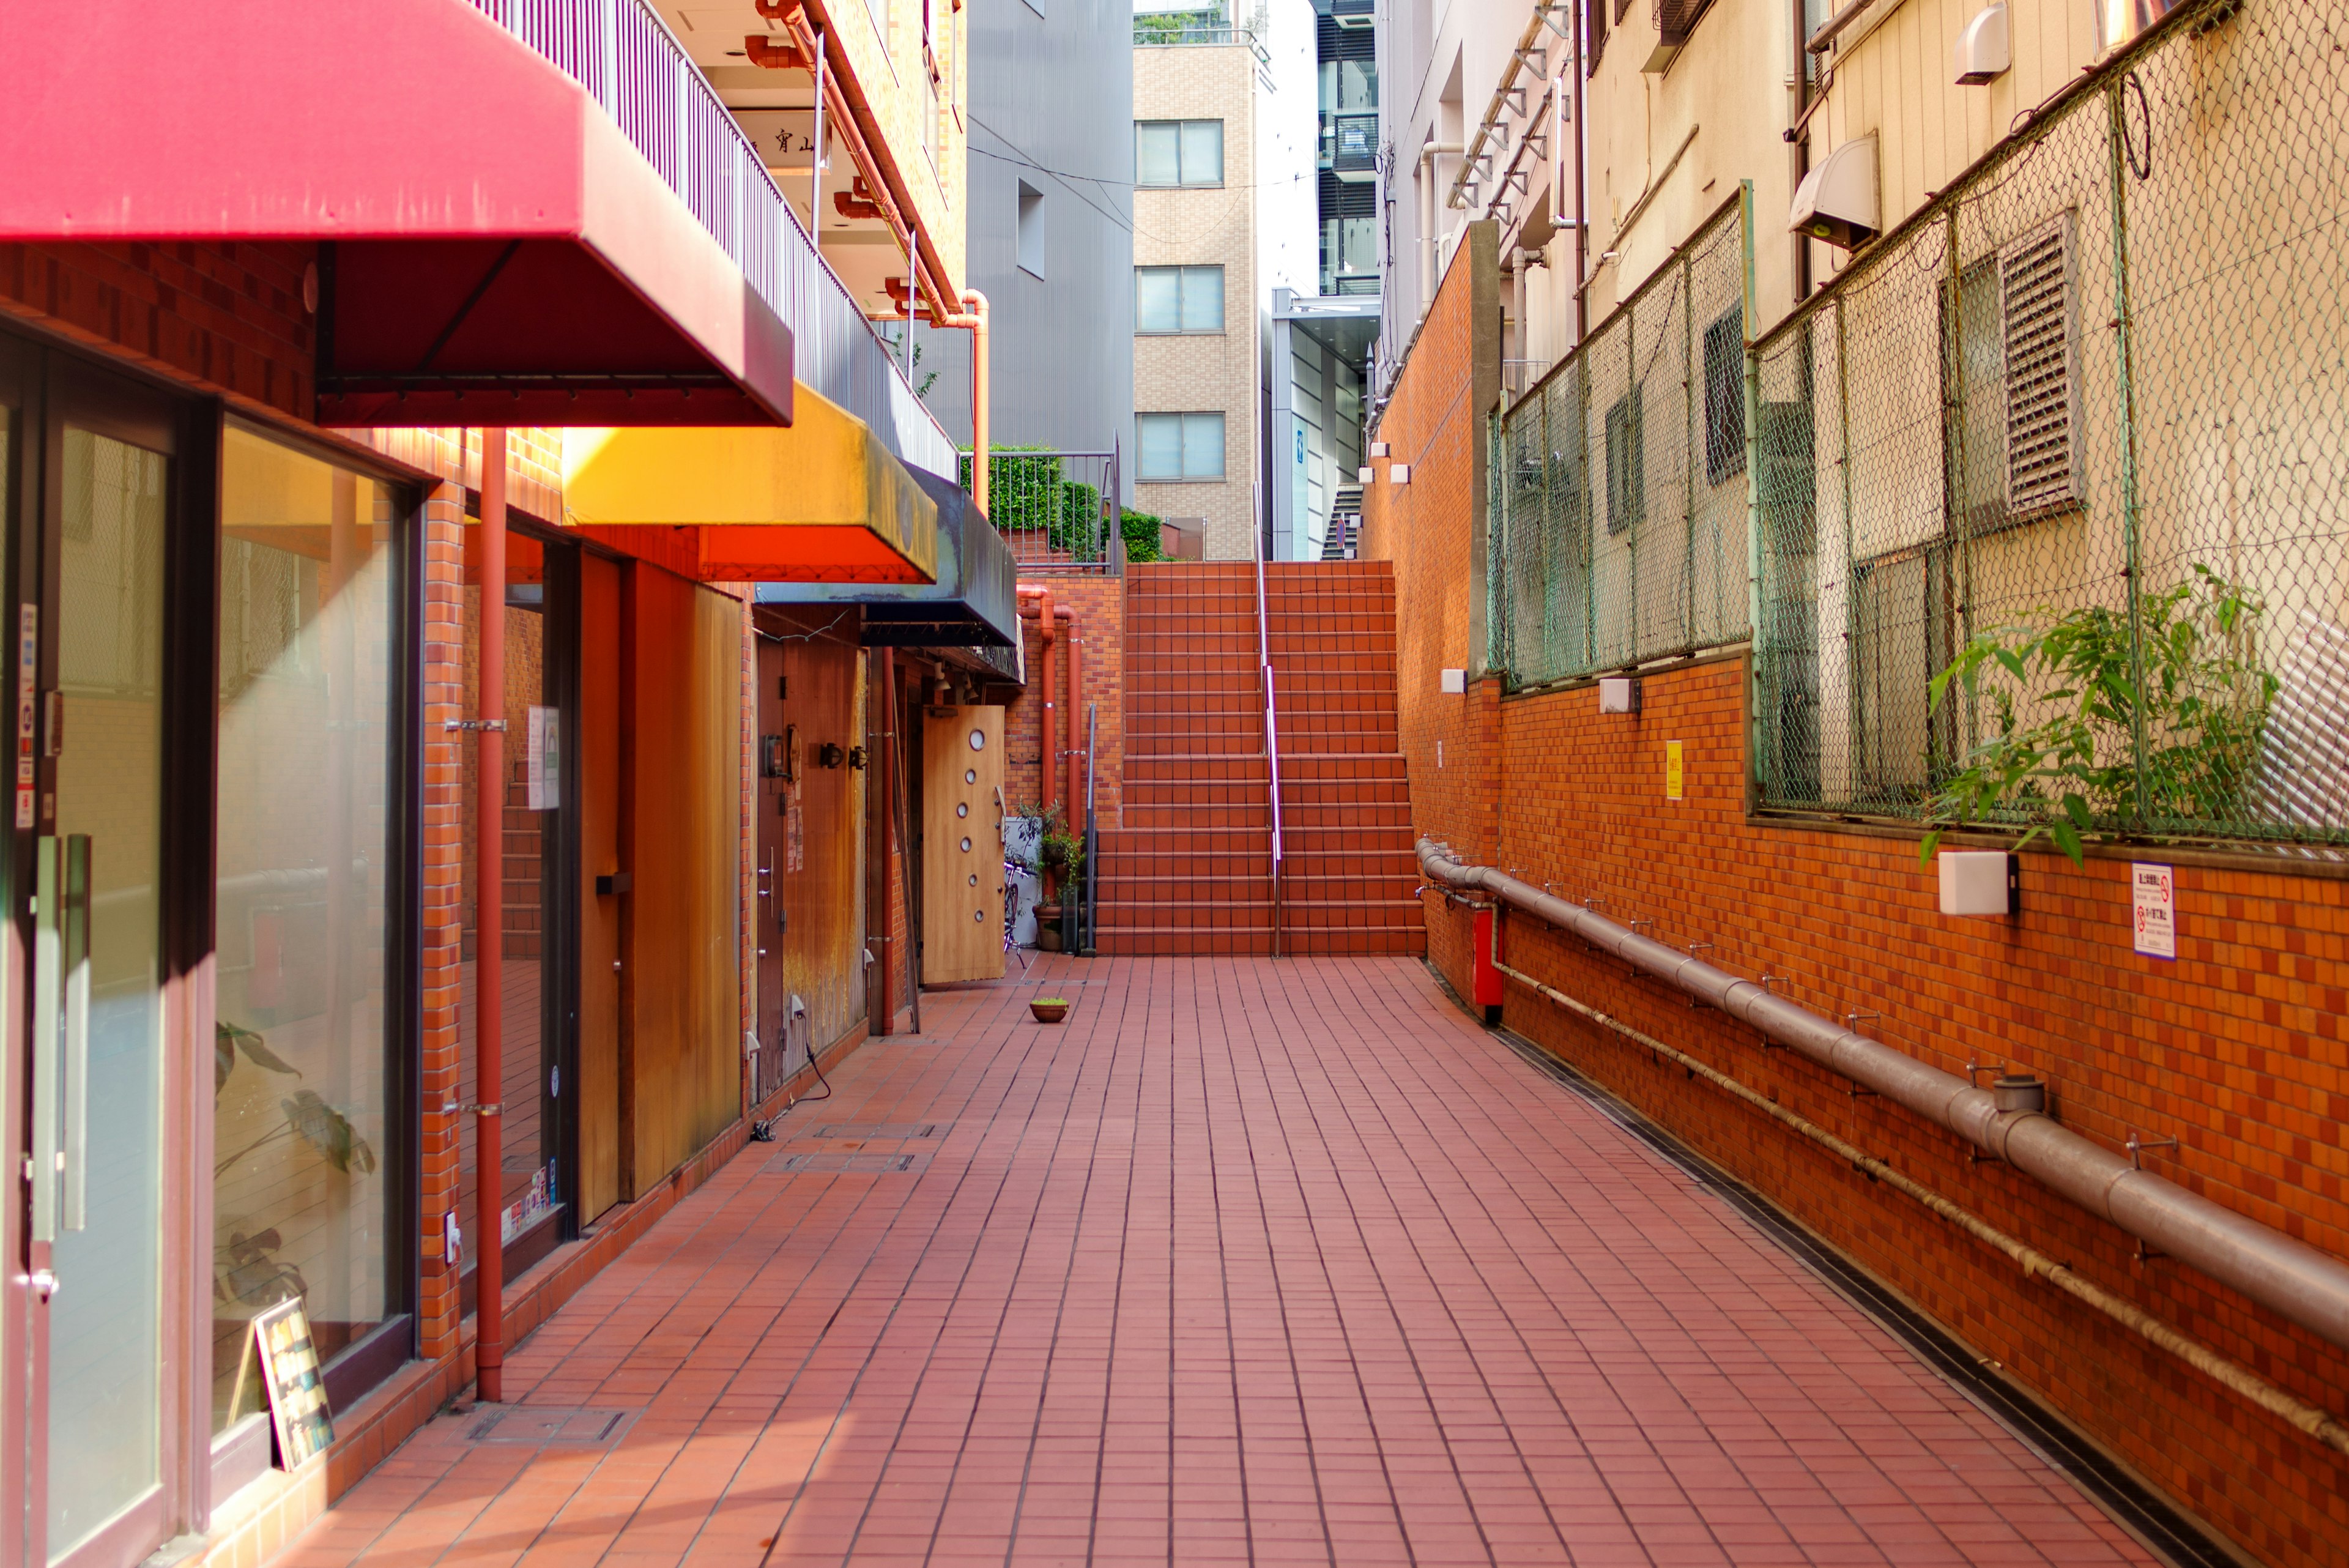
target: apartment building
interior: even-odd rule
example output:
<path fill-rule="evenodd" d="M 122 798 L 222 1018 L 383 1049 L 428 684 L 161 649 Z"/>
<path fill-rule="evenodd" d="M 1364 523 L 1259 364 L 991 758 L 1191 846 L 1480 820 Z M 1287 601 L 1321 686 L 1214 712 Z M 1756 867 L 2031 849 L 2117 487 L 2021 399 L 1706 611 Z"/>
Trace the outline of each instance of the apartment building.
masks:
<path fill-rule="evenodd" d="M 722 1162 L 819 1060 L 893 1027 L 912 985 L 920 840 L 886 825 L 922 751 L 892 711 L 999 707 L 1018 684 L 1008 552 L 961 529 L 954 450 L 867 319 L 894 312 L 893 271 L 933 317 L 962 318 L 958 159 L 944 158 L 960 78 L 953 13 L 709 7 L 392 0 L 357 38 L 331 7 L 204 4 L 181 17 L 207 50 L 202 68 L 120 50 L 122 6 L 28 17 L 12 38 L 0 145 L 30 176 L 0 185 L 0 514 L 10 572 L 16 804 L 0 884 L 10 1000 L 0 1020 L 7 1159 L 36 1175 L 0 1212 L 16 1282 L 0 1299 L 0 1488 L 15 1518 L 0 1562 L 113 1568 L 171 1548 L 183 1561 L 256 1562 L 467 1385 L 495 1400 L 503 1349 Z M 877 288 L 817 248 L 758 106 L 731 110 L 717 84 L 792 52 L 823 91 L 854 223 L 895 225 Z M 895 583 L 913 611 L 808 613 L 756 602 L 761 586 Z"/>
<path fill-rule="evenodd" d="M 1152 26 L 1138 18 L 1133 32 L 1135 504 L 1198 540 L 1197 551 L 1208 559 L 1248 558 L 1255 548 L 1262 472 L 1257 292 L 1262 255 L 1257 171 L 1266 57 L 1254 31 L 1208 17 Z"/>
<path fill-rule="evenodd" d="M 2331 1006 L 2248 1003 L 2331 917 L 2349 808 L 2338 732 L 2343 559 L 2315 475 L 2342 406 L 2329 318 L 2341 256 L 2303 221 L 2341 95 L 2326 59 L 2344 9 L 2258 0 L 2030 6 L 1971 0 L 1637 6 L 1591 1 L 1402 28 L 1431 40 L 1413 104 L 1395 93 L 1396 169 L 1431 175 L 1391 257 L 1417 326 L 1390 325 L 1374 439 L 1392 450 L 1366 499 L 1363 552 L 1395 562 L 1402 738 L 1431 877 L 1449 884 L 1451 857 L 1489 867 L 1506 935 L 1469 907 L 1430 904 L 1431 951 L 1459 988 L 1767 1195 L 1952 1334 L 2058 1441 L 2109 1452 L 2149 1490 L 2132 1508 L 2148 1540 L 2213 1532 L 2263 1563 L 2329 1563 L 2344 1537 L 2338 1408 L 2349 1334 L 2310 1303 L 2344 1299 L 2349 1219 L 2339 1201 L 2337 1106 L 2303 1100 L 2302 1063 L 2337 1058 Z M 2143 1202 L 2104 1203 L 2038 1162 L 1986 1159 L 1976 1110 L 2136 1187 Z M 1845 1044 L 1807 1052 L 1743 1006 L 1691 1007 L 1673 977 L 1732 984 Z M 2224 1245 L 2163 1247 L 2147 1231 L 2190 1210 Z M 1847 1069 L 1871 1051 L 1922 1092 Z M 1999 883 L 1978 900 L 1954 891 L 1969 867 Z M 2322 1285 L 2282 1291 L 2258 1255 Z"/>

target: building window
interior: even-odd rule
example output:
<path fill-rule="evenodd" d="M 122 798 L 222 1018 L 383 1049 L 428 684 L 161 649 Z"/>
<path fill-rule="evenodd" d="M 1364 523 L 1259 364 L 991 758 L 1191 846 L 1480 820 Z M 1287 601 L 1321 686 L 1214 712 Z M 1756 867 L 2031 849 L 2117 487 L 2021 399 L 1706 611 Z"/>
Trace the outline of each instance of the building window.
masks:
<path fill-rule="evenodd" d="M 1611 536 L 1624 533 L 1644 519 L 1644 463 L 1640 392 L 1636 385 L 1608 409 L 1605 421 L 1607 504 L 1607 531 Z"/>
<path fill-rule="evenodd" d="M 1142 413 L 1135 416 L 1140 458 L 1138 479 L 1147 482 L 1216 481 L 1225 477 L 1225 416 L 1222 412 Z"/>
<path fill-rule="evenodd" d="M 1223 183 L 1223 122 L 1219 119 L 1136 121 L 1136 184 L 1144 187 L 1216 186 Z"/>
<path fill-rule="evenodd" d="M 397 929 L 399 607 L 396 536 L 403 499 L 382 483 L 231 423 L 224 434 L 219 573 L 216 1029 L 210 1077 L 214 1149 L 212 1333 L 212 1431 L 266 1412 L 249 1320 L 287 1299 L 302 1300 L 322 1362 L 351 1348 L 399 1309 L 398 1042 L 390 1035 L 391 940 Z"/>
<path fill-rule="evenodd" d="M 1044 277 L 1044 194 L 1023 180 L 1018 182 L 1016 229 L 1017 263 L 1020 269 L 1038 278 Z"/>
<path fill-rule="evenodd" d="M 1743 306 L 1733 306 L 1705 329 L 1703 339 L 1706 471 L 1709 483 L 1717 485 L 1745 470 Z"/>
<path fill-rule="evenodd" d="M 2073 223 L 2068 213 L 1963 271 L 1955 288 L 1945 293 L 1944 393 L 1960 416 L 1949 421 L 1951 512 L 1963 526 L 1977 534 L 2013 522 L 2075 508 L 2085 495 L 2080 449 Z"/>
<path fill-rule="evenodd" d="M 1136 268 L 1137 332 L 1143 334 L 1220 334 L 1225 330 L 1224 269 L 1221 265 L 1146 266 Z"/>

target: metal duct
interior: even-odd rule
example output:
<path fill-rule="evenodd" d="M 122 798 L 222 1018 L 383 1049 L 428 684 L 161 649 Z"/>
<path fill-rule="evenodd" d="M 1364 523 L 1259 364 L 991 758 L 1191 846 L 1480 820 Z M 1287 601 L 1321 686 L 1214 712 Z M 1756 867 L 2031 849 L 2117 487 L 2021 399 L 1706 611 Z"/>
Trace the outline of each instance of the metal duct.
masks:
<path fill-rule="evenodd" d="M 2042 1112 L 1998 1112 L 1990 1093 L 1774 995 L 1758 983 L 1723 971 L 1488 867 L 1467 866 L 1430 839 L 1418 844 L 1418 861 L 1428 878 L 1455 888 L 1480 892 L 1568 932 L 1738 1020 L 1820 1065 L 1901 1105 L 2026 1173 L 2075 1205 L 2110 1221 L 2152 1249 L 2187 1263 L 2333 1345 L 2349 1349 L 2349 1263 L 2137 1168 L 2131 1160 L 2064 1128 Z"/>

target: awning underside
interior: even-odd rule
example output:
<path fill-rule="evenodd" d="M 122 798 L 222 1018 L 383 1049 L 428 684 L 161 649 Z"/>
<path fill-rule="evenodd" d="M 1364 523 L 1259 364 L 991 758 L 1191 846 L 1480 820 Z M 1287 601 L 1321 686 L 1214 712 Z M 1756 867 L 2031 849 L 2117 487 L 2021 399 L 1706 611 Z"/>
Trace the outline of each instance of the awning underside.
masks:
<path fill-rule="evenodd" d="M 566 431 L 564 441 L 564 503 L 566 525 L 600 530 L 654 531 L 676 536 L 658 548 L 637 553 L 671 560 L 684 550 L 702 581 L 926 584 L 936 581 L 939 564 L 939 513 L 935 501 L 864 423 L 810 390 L 798 389 L 793 429 L 681 428 Z"/>

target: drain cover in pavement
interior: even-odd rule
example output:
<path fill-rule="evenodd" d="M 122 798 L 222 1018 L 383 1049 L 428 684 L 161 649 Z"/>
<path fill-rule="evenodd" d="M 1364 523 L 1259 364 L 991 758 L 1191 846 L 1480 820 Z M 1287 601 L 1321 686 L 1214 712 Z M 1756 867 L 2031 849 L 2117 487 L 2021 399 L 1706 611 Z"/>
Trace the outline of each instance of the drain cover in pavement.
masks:
<path fill-rule="evenodd" d="M 771 1158 L 763 1168 L 766 1173 L 785 1174 L 821 1173 L 860 1173 L 877 1174 L 917 1172 L 927 1167 L 930 1153 L 879 1153 L 865 1151 L 817 1150 L 779 1154 Z"/>
<path fill-rule="evenodd" d="M 609 1445 L 627 1428 L 638 1412 L 626 1409 L 521 1406 L 481 1412 L 479 1408 L 468 1434 L 471 1441 L 494 1443 L 590 1447 Z"/>
<path fill-rule="evenodd" d="M 825 1124 L 795 1135 L 795 1138 L 833 1139 L 859 1138 L 880 1141 L 936 1138 L 942 1137 L 952 1124 L 947 1120 L 884 1124 Z"/>

